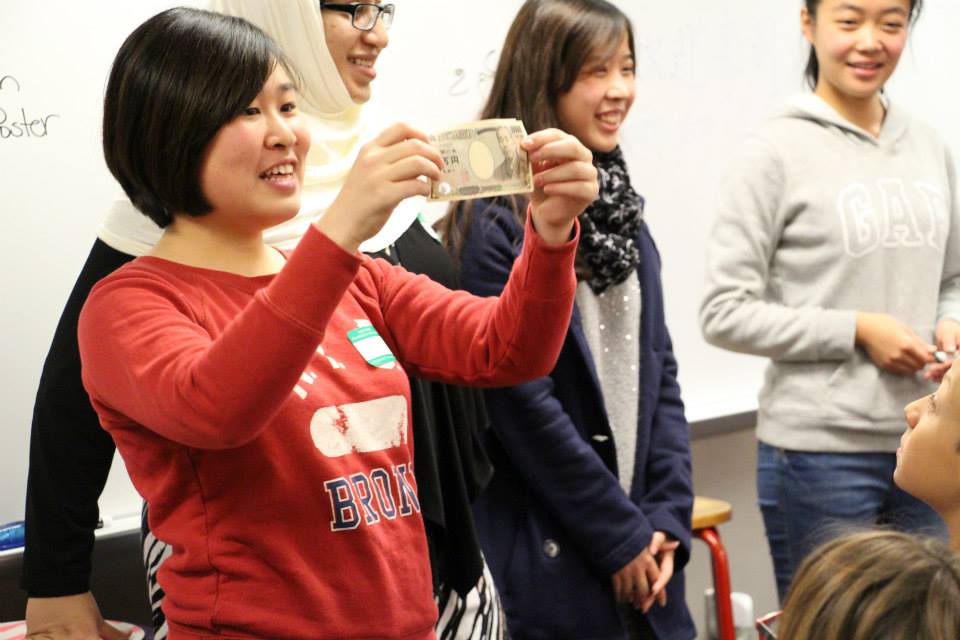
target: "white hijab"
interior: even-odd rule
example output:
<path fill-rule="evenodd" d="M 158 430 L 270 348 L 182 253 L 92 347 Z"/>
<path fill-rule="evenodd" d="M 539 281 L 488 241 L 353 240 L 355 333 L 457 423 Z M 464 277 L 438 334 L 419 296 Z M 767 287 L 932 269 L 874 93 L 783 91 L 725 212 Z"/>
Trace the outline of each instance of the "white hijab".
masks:
<path fill-rule="evenodd" d="M 303 79 L 297 104 L 311 131 L 312 143 L 308 153 L 301 207 L 297 216 L 265 231 L 265 241 L 282 249 L 292 249 L 313 222 L 325 212 L 340 191 L 363 143 L 373 136 L 361 105 L 353 102 L 327 46 L 321 12 L 317 0 L 210 0 L 210 10 L 244 18 L 262 29 L 276 41 Z M 116 202 L 99 232 L 99 238 L 118 250 L 133 255 L 144 255 L 156 242 L 163 232 L 126 199 Z M 417 216 L 417 204 L 413 201 L 408 201 L 397 209 L 382 232 L 360 246 L 363 251 L 377 251 L 394 242 Z"/>

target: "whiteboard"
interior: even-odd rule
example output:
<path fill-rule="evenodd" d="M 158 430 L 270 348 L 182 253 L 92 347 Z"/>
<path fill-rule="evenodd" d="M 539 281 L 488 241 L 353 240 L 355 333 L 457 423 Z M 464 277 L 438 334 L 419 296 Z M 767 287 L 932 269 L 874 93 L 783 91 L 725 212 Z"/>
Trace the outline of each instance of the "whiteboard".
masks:
<path fill-rule="evenodd" d="M 623 146 L 635 188 L 647 199 L 646 217 L 661 250 L 668 319 L 680 365 L 680 380 L 692 422 L 755 409 L 764 361 L 711 348 L 700 337 L 697 314 L 702 289 L 703 255 L 713 215 L 714 192 L 729 157 L 744 136 L 791 95 L 801 90 L 806 49 L 799 32 L 799 0 L 649 2 L 618 0 L 635 24 L 638 52 L 638 96 L 623 133 Z M 0 24 L 0 119 L 27 121 L 30 135 L 0 137 L 0 209 L 4 226 L 0 245 L 6 264 L 0 275 L 7 310 L 2 336 L 2 394 L 5 427 L 0 432 L 0 522 L 23 517 L 32 406 L 43 361 L 63 305 L 110 202 L 121 193 L 103 164 L 99 138 L 102 93 L 111 60 L 124 37 L 145 18 L 176 3 L 157 0 L 99 0 L 93 4 L 64 0 L 6 0 Z M 380 59 L 371 107 L 382 125 L 401 120 L 428 131 L 476 117 L 489 88 L 500 45 L 520 1 L 393 0 L 399 7 L 389 46 Z M 955 149 L 960 141 L 960 123 L 951 113 L 957 100 L 943 76 L 944 60 L 960 59 L 960 43 L 949 28 L 960 23 L 958 2 L 929 3 L 889 94 L 938 128 Z M 103 513 L 115 516 L 136 512 L 140 503 L 117 459 L 100 506 Z M 440 216 L 443 208 L 430 208 L 429 217 Z"/>

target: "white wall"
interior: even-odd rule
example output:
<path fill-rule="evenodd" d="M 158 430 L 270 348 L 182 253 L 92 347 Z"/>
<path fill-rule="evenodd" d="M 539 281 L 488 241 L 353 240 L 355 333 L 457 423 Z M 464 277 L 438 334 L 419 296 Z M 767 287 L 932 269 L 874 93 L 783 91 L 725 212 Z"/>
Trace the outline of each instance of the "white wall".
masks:
<path fill-rule="evenodd" d="M 51 115 L 45 137 L 13 137 L 0 128 L 0 210 L 2 216 L 0 288 L 6 309 L 0 340 L 0 404 L 3 408 L 3 427 L 0 437 L 0 523 L 23 517 L 32 406 L 42 364 L 63 306 L 96 235 L 96 229 L 109 204 L 121 192 L 104 166 L 100 143 L 100 125 L 102 97 L 109 66 L 124 38 L 139 22 L 174 3 L 152 0 L 83 3 L 66 0 L 16 0 L 4 2 L 0 24 L 0 78 L 10 76 L 0 89 L 0 107 L 6 114 L 7 127 L 25 111 L 28 122 Z M 138 500 L 124 473 L 117 469 L 101 502 L 113 513 L 135 511 Z"/>

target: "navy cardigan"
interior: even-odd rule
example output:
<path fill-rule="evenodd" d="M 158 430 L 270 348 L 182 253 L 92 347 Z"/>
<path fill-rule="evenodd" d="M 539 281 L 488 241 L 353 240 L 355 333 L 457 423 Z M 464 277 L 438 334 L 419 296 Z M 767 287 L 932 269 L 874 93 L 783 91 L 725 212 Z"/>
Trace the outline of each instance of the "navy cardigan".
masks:
<path fill-rule="evenodd" d="M 619 484 L 614 442 L 595 368 L 576 307 L 559 360 L 550 376 L 510 388 L 487 390 L 485 397 L 493 428 L 486 442 L 496 469 L 493 480 L 475 504 L 478 533 L 507 614 L 512 637 L 549 640 L 626 638 L 616 607 L 611 577 L 647 546 L 655 529 L 667 532 L 679 541 L 674 578 L 668 584 L 668 606 L 653 605 L 646 617 L 660 640 L 687 640 L 697 635 L 686 605 L 682 569 L 689 557 L 692 492 L 688 430 L 677 380 L 677 367 L 664 318 L 659 256 L 645 223 L 636 238 L 642 255 L 638 269 L 642 298 L 641 331 L 641 388 L 634 478 L 629 498 Z M 472 223 L 465 233 L 461 254 L 461 286 L 478 295 L 499 295 L 522 245 L 523 227 L 500 201 L 475 203 Z"/>

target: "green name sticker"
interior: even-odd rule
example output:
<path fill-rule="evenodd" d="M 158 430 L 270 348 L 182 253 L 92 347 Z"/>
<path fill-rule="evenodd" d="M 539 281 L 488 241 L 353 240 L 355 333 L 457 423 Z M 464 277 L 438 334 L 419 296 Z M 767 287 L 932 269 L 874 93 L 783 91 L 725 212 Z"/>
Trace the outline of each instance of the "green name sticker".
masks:
<path fill-rule="evenodd" d="M 397 361 L 388 346 L 372 325 L 365 325 L 349 331 L 347 335 L 348 339 L 368 364 L 381 368 L 393 368 Z"/>

